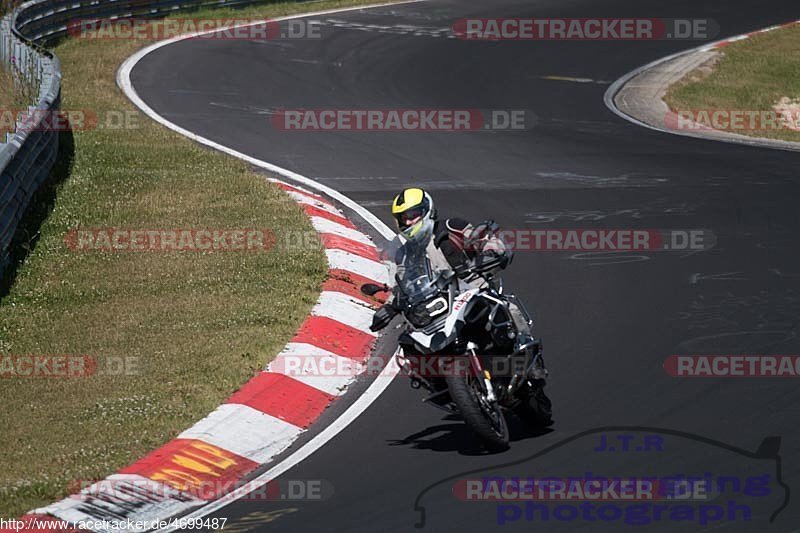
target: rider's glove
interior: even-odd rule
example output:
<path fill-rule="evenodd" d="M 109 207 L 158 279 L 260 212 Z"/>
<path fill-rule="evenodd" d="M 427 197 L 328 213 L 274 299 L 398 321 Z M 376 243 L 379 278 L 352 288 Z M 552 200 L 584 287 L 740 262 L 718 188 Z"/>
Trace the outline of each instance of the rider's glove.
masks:
<path fill-rule="evenodd" d="M 481 271 L 491 270 L 496 268 L 503 269 L 509 264 L 510 260 L 509 254 L 505 253 L 498 253 L 494 251 L 486 251 L 477 256 L 475 260 L 475 265 L 478 270 Z"/>
<path fill-rule="evenodd" d="M 373 316 L 372 323 L 369 329 L 374 332 L 381 330 L 387 326 L 398 312 L 391 304 L 385 304 L 377 310 Z"/>

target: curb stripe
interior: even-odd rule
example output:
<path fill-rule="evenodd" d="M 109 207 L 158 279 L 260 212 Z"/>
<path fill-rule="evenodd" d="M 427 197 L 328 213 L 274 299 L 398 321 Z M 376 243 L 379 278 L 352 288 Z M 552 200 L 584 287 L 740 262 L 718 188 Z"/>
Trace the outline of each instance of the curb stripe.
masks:
<path fill-rule="evenodd" d="M 341 211 L 334 205 L 326 201 L 297 192 L 291 191 L 284 191 L 288 196 L 303 206 L 312 206 L 332 214 L 339 216 L 344 217 Z"/>
<path fill-rule="evenodd" d="M 337 223 L 326 218 L 312 216 L 311 221 L 312 225 L 316 231 L 323 234 L 325 233 L 329 233 L 337 235 L 359 242 L 368 246 L 374 246 L 372 240 L 366 235 L 357 230 Z"/>
<path fill-rule="evenodd" d="M 341 211 L 332 204 L 326 202 L 297 192 L 285 191 L 287 195 L 298 203 L 304 205 L 310 205 L 336 215 L 341 215 Z"/>
<path fill-rule="evenodd" d="M 372 297 L 371 297 L 360 292 L 360 285 L 356 286 L 346 281 L 339 279 L 330 278 L 323 283 L 322 290 L 332 292 L 339 292 L 345 294 L 366 304 L 373 308 L 376 308 L 380 302 Z"/>
<path fill-rule="evenodd" d="M 378 336 L 369 330 L 374 312 L 368 305 L 361 301 L 346 294 L 332 291 L 323 291 L 320 295 L 318 302 L 314 307 L 311 312 L 313 316 L 327 317 L 342 323 L 371 336 Z"/>
<path fill-rule="evenodd" d="M 245 405 L 225 403 L 220 406 L 207 417 L 181 434 L 178 438 L 195 439 L 217 446 L 257 463 L 263 464 L 288 447 L 303 430 L 301 428 Z"/>
<path fill-rule="evenodd" d="M 783 24 L 773 26 L 741 35 L 729 38 L 725 40 L 713 44 L 701 50 L 705 51 L 724 48 L 732 43 L 752 38 L 753 37 L 781 29 L 800 24 L 800 20 L 794 21 Z"/>
<path fill-rule="evenodd" d="M 301 187 L 294 185 L 288 183 L 274 178 L 268 178 L 268 182 L 269 181 L 273 183 L 280 188 L 288 192 L 291 192 L 303 195 L 325 203 L 328 203 L 322 196 L 318 194 Z"/>
<path fill-rule="evenodd" d="M 321 233 L 320 237 L 325 248 L 328 249 L 337 249 L 378 262 L 381 260 L 378 250 L 375 246 L 370 246 L 335 234 L 327 233 Z"/>
<path fill-rule="evenodd" d="M 339 213 L 333 213 L 330 211 L 315 205 L 307 204 L 302 204 L 302 207 L 306 214 L 311 217 L 318 217 L 327 219 L 348 228 L 355 229 L 355 225 Z"/>
<path fill-rule="evenodd" d="M 334 396 L 338 396 L 344 393 L 347 385 L 353 381 L 355 377 L 364 372 L 365 368 L 363 364 L 353 359 L 341 356 L 309 344 L 301 343 L 289 343 L 281 353 L 268 366 L 269 372 L 283 373 L 314 388 Z M 327 374 L 316 370 L 323 367 L 336 370 Z M 313 364 L 310 368 L 307 362 Z"/>
<path fill-rule="evenodd" d="M 375 280 L 362 276 L 351 271 L 338 269 L 331 269 L 329 278 L 323 285 L 323 290 L 330 290 L 347 293 L 351 290 L 350 295 L 363 300 L 374 306 L 385 303 L 388 299 L 389 293 L 379 293 L 373 296 L 367 296 L 360 292 L 360 287 L 366 283 L 375 283 Z"/>
<path fill-rule="evenodd" d="M 327 407 L 336 397 L 281 373 L 263 372 L 251 380 L 231 397 L 227 403 L 235 403 L 245 405 L 301 428 L 307 428 Z"/>
<path fill-rule="evenodd" d="M 96 521 L 101 519 L 120 518 L 130 506 L 140 511 L 144 504 L 155 505 L 167 517 L 187 512 L 201 505 L 203 501 L 181 493 L 164 484 L 139 475 L 113 474 L 102 481 L 81 492 L 79 496 L 71 496 L 44 508 L 34 510 L 31 514 L 37 516 L 47 514 L 57 517 L 61 523 L 66 522 Z M 112 530 L 99 528 L 95 531 L 110 531 Z M 74 530 L 84 532 L 87 530 Z"/>
<path fill-rule="evenodd" d="M 201 440 L 178 437 L 139 461 L 120 471 L 121 474 L 136 474 L 159 482 L 181 492 L 203 500 L 213 500 L 234 488 L 237 480 L 258 467 L 258 463 L 231 451 L 227 446 L 221 447 Z"/>
<path fill-rule="evenodd" d="M 331 352 L 360 361 L 365 360 L 369 355 L 375 337 L 348 326 L 330 318 L 319 316 L 312 316 L 305 321 L 298 332 L 291 341 L 295 343 L 307 343 Z"/>
<path fill-rule="evenodd" d="M 343 270 L 351 272 L 379 284 L 391 284 L 390 276 L 385 264 L 362 257 L 342 250 L 334 249 L 326 249 L 325 251 L 329 265 L 332 270 Z"/>

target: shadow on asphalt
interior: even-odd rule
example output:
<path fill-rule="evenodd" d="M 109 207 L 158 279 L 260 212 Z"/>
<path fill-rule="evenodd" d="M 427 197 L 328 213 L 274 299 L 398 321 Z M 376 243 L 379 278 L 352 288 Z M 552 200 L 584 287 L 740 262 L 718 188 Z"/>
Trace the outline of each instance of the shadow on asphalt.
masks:
<path fill-rule="evenodd" d="M 409 446 L 414 449 L 427 450 L 438 452 L 455 452 L 461 455 L 471 456 L 482 455 L 491 455 L 479 443 L 472 432 L 458 416 L 446 415 L 442 421 L 453 422 L 434 425 L 400 439 L 387 441 L 390 446 Z M 507 417 L 511 443 L 539 437 L 551 433 L 553 428 L 532 428 L 515 417 Z"/>

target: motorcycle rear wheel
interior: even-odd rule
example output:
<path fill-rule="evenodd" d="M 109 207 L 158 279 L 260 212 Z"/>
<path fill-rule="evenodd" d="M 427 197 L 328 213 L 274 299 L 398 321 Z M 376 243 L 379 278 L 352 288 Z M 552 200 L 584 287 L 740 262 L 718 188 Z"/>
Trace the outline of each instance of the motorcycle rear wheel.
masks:
<path fill-rule="evenodd" d="M 479 439 L 487 450 L 491 452 L 500 452 L 509 448 L 509 432 L 505 418 L 501 409 L 496 403 L 492 405 L 481 399 L 482 395 L 475 377 L 450 376 L 446 378 L 451 397 L 456 404 L 467 425 Z"/>

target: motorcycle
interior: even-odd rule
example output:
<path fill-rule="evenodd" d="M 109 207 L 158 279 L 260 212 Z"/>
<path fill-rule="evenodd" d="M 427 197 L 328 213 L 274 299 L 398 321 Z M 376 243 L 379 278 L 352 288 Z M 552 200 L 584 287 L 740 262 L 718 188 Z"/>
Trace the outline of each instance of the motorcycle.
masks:
<path fill-rule="evenodd" d="M 448 270 L 433 272 L 430 267 L 403 276 L 397 275 L 395 287 L 366 284 L 361 287 L 363 293 L 369 295 L 391 291 L 394 296 L 389 307 L 393 315 L 403 314 L 404 330 L 399 337 L 400 352 L 397 359 L 402 371 L 409 376 L 412 389 L 424 388 L 428 394 L 423 401 L 453 414 L 460 415 L 488 451 L 496 452 L 509 448 L 509 431 L 504 412 L 511 412 L 535 427 L 540 428 L 552 425 L 552 405 L 544 390 L 547 375 L 542 354 L 542 341 L 531 335 L 532 318 L 516 295 L 504 293 L 502 282 L 494 273 L 499 270 L 496 264 L 490 262 L 463 268 L 458 271 Z"/>

